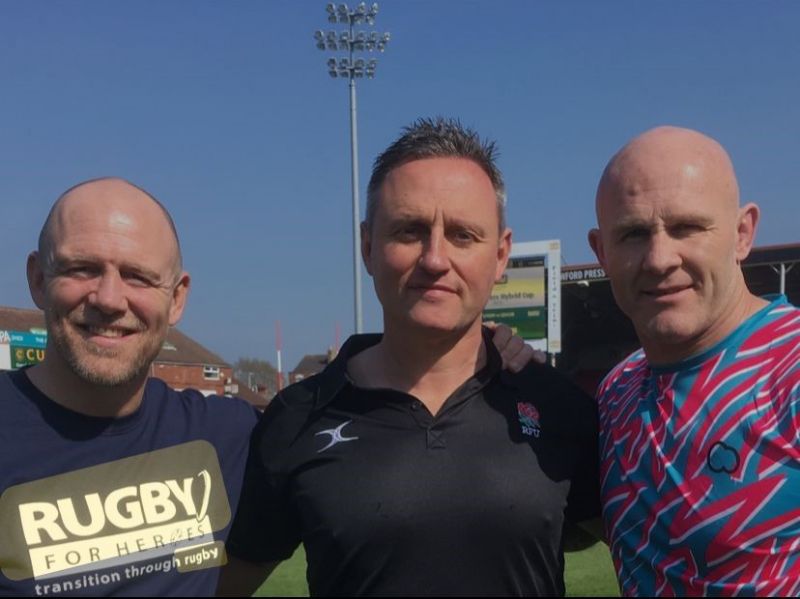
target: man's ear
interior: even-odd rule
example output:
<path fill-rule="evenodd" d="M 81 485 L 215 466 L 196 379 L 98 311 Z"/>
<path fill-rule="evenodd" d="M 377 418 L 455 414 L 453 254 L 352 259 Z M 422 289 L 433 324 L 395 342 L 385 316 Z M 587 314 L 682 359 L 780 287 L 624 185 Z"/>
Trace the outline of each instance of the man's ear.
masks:
<path fill-rule="evenodd" d="M 46 305 L 45 280 L 44 268 L 38 251 L 32 251 L 27 257 L 26 271 L 30 294 L 32 299 L 37 307 L 44 310 Z"/>
<path fill-rule="evenodd" d="M 506 269 L 509 258 L 512 245 L 512 230 L 509 228 L 505 228 L 500 237 L 497 254 L 497 262 L 495 274 L 495 282 L 499 282 Z"/>
<path fill-rule="evenodd" d="M 602 241 L 602 237 L 599 229 L 593 228 L 588 233 L 588 240 L 589 244 L 601 265 L 607 271 L 606 265 L 604 249 Z"/>
<path fill-rule="evenodd" d="M 185 271 L 180 274 L 177 282 L 173 288 L 169 316 L 169 324 L 172 326 L 176 325 L 183 313 L 188 295 L 191 281 L 189 274 Z"/>
<path fill-rule="evenodd" d="M 370 229 L 366 221 L 363 221 L 360 225 L 361 247 L 361 253 L 366 271 L 372 276 L 371 267 L 370 268 L 372 247 L 371 240 Z"/>
<path fill-rule="evenodd" d="M 754 243 L 757 226 L 760 216 L 760 211 L 758 207 L 755 203 L 748 203 L 738 210 L 737 224 L 736 259 L 739 264 L 749 255 Z"/>

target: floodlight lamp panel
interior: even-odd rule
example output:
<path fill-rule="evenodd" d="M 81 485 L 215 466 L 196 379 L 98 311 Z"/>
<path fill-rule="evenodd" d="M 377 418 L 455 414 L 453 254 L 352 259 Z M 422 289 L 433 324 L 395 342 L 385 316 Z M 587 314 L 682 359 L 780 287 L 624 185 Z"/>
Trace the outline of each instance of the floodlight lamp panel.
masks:
<path fill-rule="evenodd" d="M 329 13 L 334 13 L 336 8 L 334 3 L 327 3 L 326 7 L 326 11 Z"/>
<path fill-rule="evenodd" d="M 333 58 L 329 58 L 327 62 L 327 66 L 332 69 L 336 67 L 336 59 L 332 57 Z"/>
<path fill-rule="evenodd" d="M 319 41 L 318 43 L 317 41 L 316 47 L 321 50 L 325 50 L 326 48 L 326 46 L 324 42 L 323 41 Z"/>
<path fill-rule="evenodd" d="M 333 78 L 337 78 L 337 73 L 335 70 L 331 70 L 330 72 L 329 70 L 329 75 Z"/>
<path fill-rule="evenodd" d="M 319 30 L 316 30 L 314 33 L 314 37 L 316 40 L 320 40 L 324 39 L 324 35 L 323 31 Z"/>
<path fill-rule="evenodd" d="M 335 14 L 330 14 L 328 17 L 328 22 L 333 23 L 337 23 L 338 21 L 338 20 Z"/>
<path fill-rule="evenodd" d="M 343 4 L 339 4 L 338 8 L 338 12 L 341 14 L 348 14 L 349 10 L 347 4 L 341 3 Z"/>

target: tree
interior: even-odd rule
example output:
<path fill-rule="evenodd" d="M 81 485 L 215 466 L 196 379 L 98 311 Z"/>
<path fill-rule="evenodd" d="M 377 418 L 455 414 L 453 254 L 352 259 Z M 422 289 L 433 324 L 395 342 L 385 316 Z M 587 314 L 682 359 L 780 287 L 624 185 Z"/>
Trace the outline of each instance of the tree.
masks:
<path fill-rule="evenodd" d="M 251 388 L 257 386 L 261 389 L 266 388 L 268 398 L 276 393 L 277 389 L 277 370 L 270 362 L 256 358 L 240 357 L 233 365 L 234 375 L 241 383 L 250 386 Z"/>

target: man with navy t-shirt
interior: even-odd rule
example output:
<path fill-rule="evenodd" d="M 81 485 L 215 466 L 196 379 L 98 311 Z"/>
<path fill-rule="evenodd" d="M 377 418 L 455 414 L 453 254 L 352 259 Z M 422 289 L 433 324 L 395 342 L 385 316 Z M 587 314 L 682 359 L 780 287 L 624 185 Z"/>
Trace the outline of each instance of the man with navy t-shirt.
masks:
<path fill-rule="evenodd" d="M 631 319 L 643 347 L 608 374 L 598 391 L 603 514 L 622 593 L 637 596 L 742 595 L 800 595 L 800 349 L 800 311 L 781 297 L 762 299 L 748 292 L 740 265 L 753 245 L 759 210 L 755 204 L 740 205 L 737 181 L 727 152 L 715 141 L 695 131 L 662 126 L 638 136 L 611 159 L 598 186 L 596 205 L 599 228 L 590 231 L 589 240 L 609 278 L 617 304 Z"/>
<path fill-rule="evenodd" d="M 106 178 L 85 182 L 68 190 L 54 205 L 41 232 L 38 247 L 28 258 L 27 270 L 32 300 L 44 311 L 48 333 L 45 359 L 28 369 L 0 374 L 0 397 L 3 406 L 0 427 L 0 595 L 98 595 L 185 596 L 213 594 L 224 555 L 224 544 L 240 491 L 250 432 L 257 419 L 255 410 L 240 399 L 204 397 L 196 391 L 177 392 L 147 375 L 170 327 L 180 319 L 189 289 L 189 276 L 183 271 L 177 236 L 169 214 L 151 195 L 121 179 Z"/>

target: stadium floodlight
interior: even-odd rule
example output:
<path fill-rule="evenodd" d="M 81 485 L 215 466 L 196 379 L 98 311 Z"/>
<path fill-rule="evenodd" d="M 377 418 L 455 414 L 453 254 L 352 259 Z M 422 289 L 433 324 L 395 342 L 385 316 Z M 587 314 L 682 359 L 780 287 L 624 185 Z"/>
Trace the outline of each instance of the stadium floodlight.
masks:
<path fill-rule="evenodd" d="M 373 58 L 367 61 L 362 58 L 354 58 L 354 51 L 384 51 L 390 39 L 390 33 L 355 31 L 354 25 L 365 23 L 372 26 L 378 11 L 378 3 L 373 3 L 368 9 L 366 2 L 360 2 L 352 11 L 345 2 L 338 5 L 330 2 L 325 6 L 328 20 L 332 23 L 346 23 L 348 27 L 347 31 L 315 31 L 314 37 L 317 48 L 323 50 L 348 52 L 348 56 L 339 59 L 329 58 L 327 62 L 328 72 L 332 78 L 345 78 L 349 80 L 350 96 L 351 181 L 352 193 L 353 234 L 354 311 L 356 333 L 363 332 L 361 290 L 360 224 L 359 209 L 359 182 L 357 148 L 357 119 L 355 79 L 366 77 L 371 79 L 375 77 L 377 60 Z"/>

